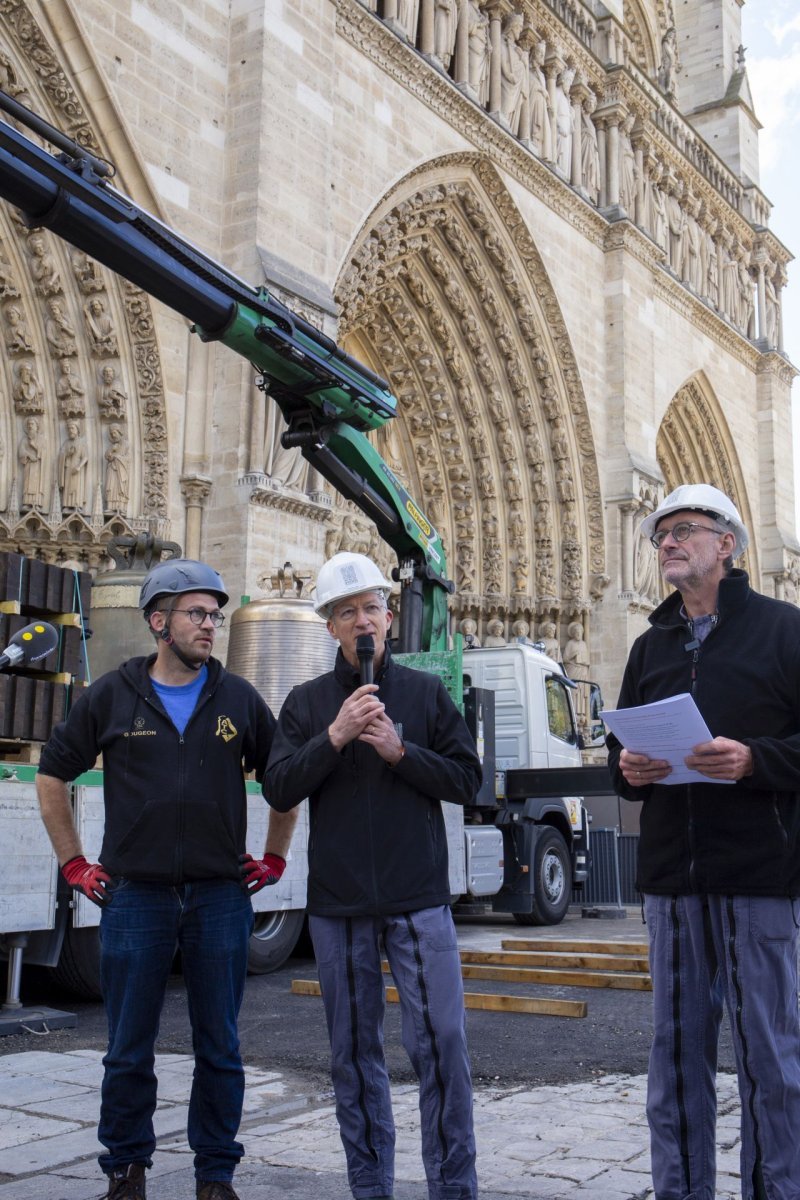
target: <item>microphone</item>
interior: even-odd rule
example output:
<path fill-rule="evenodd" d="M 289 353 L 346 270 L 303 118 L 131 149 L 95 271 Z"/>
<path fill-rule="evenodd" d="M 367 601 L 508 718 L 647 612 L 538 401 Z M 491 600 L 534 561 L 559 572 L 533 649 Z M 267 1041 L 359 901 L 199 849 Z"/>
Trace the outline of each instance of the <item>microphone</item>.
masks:
<path fill-rule="evenodd" d="M 371 634 L 357 635 L 356 644 L 356 651 L 360 666 L 360 685 L 373 683 L 373 663 L 375 651 L 374 639 Z"/>
<path fill-rule="evenodd" d="M 7 647 L 0 656 L 0 670 L 27 665 L 38 661 L 50 654 L 58 645 L 59 635 L 55 627 L 45 621 L 37 620 L 26 626 L 13 635 Z"/>

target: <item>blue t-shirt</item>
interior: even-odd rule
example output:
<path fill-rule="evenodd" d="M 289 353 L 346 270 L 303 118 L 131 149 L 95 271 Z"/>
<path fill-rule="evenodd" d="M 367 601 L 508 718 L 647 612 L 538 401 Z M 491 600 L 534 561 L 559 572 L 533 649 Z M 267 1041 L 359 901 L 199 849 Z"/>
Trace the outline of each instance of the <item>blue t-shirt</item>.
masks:
<path fill-rule="evenodd" d="M 207 665 L 203 665 L 196 678 L 184 685 L 176 686 L 166 685 L 153 679 L 153 686 L 166 711 L 181 735 L 182 735 L 196 706 L 198 698 L 207 679 L 208 673 Z"/>

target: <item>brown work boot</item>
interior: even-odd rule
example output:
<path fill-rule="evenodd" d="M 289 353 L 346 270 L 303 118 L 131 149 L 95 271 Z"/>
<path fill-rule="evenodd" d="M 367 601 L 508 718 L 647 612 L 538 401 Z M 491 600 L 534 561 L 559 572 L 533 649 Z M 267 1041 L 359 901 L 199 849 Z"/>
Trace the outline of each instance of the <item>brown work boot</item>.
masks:
<path fill-rule="evenodd" d="M 138 1163 L 133 1163 L 124 1168 L 117 1168 L 110 1173 L 108 1190 L 105 1200 L 146 1200 L 146 1188 L 145 1167 Z"/>
<path fill-rule="evenodd" d="M 196 1184 L 196 1192 L 197 1200 L 240 1200 L 229 1181 L 205 1181 L 197 1179 Z"/>

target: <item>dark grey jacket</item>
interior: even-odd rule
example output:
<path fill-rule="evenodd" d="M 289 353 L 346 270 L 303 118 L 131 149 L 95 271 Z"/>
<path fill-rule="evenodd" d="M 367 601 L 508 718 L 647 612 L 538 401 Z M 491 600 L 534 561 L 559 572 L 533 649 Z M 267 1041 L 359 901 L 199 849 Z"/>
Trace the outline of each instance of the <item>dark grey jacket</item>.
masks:
<path fill-rule="evenodd" d="M 699 647 L 691 650 L 692 634 L 680 614 L 681 596 L 675 592 L 650 616 L 651 628 L 634 642 L 623 679 L 618 707 L 641 705 L 684 692 L 692 693 L 711 733 L 743 742 L 753 751 L 753 774 L 730 786 L 711 783 L 631 788 L 619 770 L 620 743 L 608 735 L 609 763 L 616 789 L 625 798 L 643 801 L 637 882 L 642 891 L 658 894 L 708 893 L 800 896 L 800 609 L 753 592 L 744 571 L 734 571 L 721 582 L 718 601 L 719 622 Z"/>
<path fill-rule="evenodd" d="M 394 663 L 388 653 L 375 680 L 388 715 L 400 729 L 406 752 L 396 767 L 390 768 L 373 748 L 356 740 L 337 753 L 326 732 L 347 697 L 359 686 L 359 676 L 339 652 L 333 671 L 291 690 L 281 712 L 264 783 L 265 796 L 274 808 L 284 812 L 310 797 L 308 912 L 317 915 L 364 915 L 403 912 L 449 903 L 448 862 L 445 826 L 439 801 L 468 804 L 480 786 L 481 770 L 474 744 L 465 723 L 438 677 Z"/>
<path fill-rule="evenodd" d="M 213 658 L 208 661 L 208 678 L 182 736 L 164 710 L 147 671 L 153 657 L 132 659 L 99 679 L 76 700 L 66 721 L 55 728 L 42 754 L 39 772 L 70 782 L 93 766 L 99 754 L 103 755 L 105 827 L 100 860 L 109 873 L 139 880 L 174 883 L 216 878 L 239 880 L 239 854 L 244 852 L 247 821 L 244 769 L 263 776 L 275 726 L 273 714 L 249 682 L 227 671 Z"/>

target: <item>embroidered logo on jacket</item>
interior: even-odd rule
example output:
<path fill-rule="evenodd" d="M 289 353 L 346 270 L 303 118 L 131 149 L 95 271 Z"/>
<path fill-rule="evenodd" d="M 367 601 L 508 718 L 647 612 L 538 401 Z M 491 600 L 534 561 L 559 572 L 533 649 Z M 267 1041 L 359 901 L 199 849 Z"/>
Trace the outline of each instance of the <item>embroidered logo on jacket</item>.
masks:
<path fill-rule="evenodd" d="M 223 716 L 218 716 L 216 732 L 216 736 L 222 737 L 225 742 L 232 740 L 237 736 L 237 731 L 230 718 Z"/>
<path fill-rule="evenodd" d="M 133 728 L 128 732 L 124 732 L 124 737 L 151 736 L 157 736 L 156 730 L 146 728 L 146 721 L 144 717 L 140 715 L 135 718 L 133 724 Z"/>

